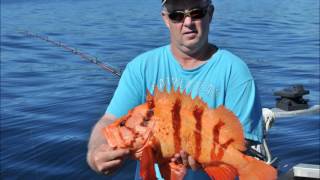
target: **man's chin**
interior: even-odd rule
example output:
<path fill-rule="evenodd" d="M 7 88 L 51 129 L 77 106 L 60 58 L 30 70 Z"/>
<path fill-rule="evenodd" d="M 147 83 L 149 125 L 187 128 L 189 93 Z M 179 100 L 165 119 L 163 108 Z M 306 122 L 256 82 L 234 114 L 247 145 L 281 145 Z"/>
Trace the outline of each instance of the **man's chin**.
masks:
<path fill-rule="evenodd" d="M 183 46 L 187 49 L 191 50 L 198 49 L 200 44 L 199 45 L 198 41 L 190 41 L 183 44 Z"/>
<path fill-rule="evenodd" d="M 193 48 L 199 46 L 200 42 L 199 38 L 198 37 L 190 38 L 187 37 L 183 39 L 183 45 L 186 47 Z"/>

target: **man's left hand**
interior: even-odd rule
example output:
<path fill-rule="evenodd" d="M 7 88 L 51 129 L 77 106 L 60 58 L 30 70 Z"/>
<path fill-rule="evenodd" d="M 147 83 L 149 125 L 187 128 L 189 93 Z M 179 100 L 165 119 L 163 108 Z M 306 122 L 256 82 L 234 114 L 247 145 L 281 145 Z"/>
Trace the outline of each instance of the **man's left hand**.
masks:
<path fill-rule="evenodd" d="M 202 165 L 198 163 L 193 157 L 188 155 L 185 151 L 180 151 L 180 153 L 175 154 L 173 158 L 172 157 L 171 162 L 174 162 L 178 164 L 183 164 L 184 166 L 189 168 L 189 167 L 193 170 L 195 170 L 193 171 L 203 168 L 200 166 Z"/>

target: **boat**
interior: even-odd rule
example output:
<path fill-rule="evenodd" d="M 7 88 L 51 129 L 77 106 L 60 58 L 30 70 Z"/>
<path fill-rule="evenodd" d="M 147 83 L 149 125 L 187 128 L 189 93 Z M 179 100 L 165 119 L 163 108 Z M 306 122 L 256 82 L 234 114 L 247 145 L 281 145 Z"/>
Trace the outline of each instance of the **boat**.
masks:
<path fill-rule="evenodd" d="M 314 105 L 309 107 L 306 100 L 301 96 L 309 93 L 309 91 L 305 90 L 302 85 L 293 85 L 292 87 L 284 89 L 280 91 L 275 92 L 274 95 L 281 97 L 277 99 L 277 104 L 276 108 L 263 108 L 262 113 L 265 127 L 264 132 L 265 137 L 267 137 L 269 131 L 272 126 L 276 120 L 283 118 L 294 117 L 303 115 L 320 114 L 320 105 Z M 300 163 L 295 165 L 288 171 L 279 177 L 278 176 L 278 180 L 306 179 L 320 179 L 320 164 L 306 164 Z M 262 144 L 255 148 L 260 157 L 259 159 L 264 160 L 268 164 L 275 166 L 278 158 L 272 156 L 267 143 L 267 138 L 264 138 Z"/>

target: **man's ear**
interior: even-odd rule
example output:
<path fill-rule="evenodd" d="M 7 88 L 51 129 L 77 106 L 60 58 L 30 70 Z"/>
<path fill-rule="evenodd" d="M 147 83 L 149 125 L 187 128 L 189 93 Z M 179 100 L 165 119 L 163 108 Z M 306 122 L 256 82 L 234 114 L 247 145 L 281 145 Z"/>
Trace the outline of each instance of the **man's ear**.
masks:
<path fill-rule="evenodd" d="M 170 29 L 169 20 L 169 19 L 167 15 L 163 12 L 161 12 L 162 18 L 164 22 L 168 29 L 169 27 Z"/>
<path fill-rule="evenodd" d="M 214 11 L 214 5 L 210 5 L 209 8 L 209 12 L 210 22 L 211 22 L 213 17 Z"/>

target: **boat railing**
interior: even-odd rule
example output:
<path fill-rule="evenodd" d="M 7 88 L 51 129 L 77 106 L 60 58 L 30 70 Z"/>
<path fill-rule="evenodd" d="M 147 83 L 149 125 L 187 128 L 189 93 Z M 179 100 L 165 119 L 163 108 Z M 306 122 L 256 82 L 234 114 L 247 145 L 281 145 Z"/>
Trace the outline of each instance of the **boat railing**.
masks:
<path fill-rule="evenodd" d="M 275 166 L 276 166 L 275 162 L 279 159 L 277 157 L 273 157 L 269 149 L 267 141 L 267 136 L 270 129 L 274 123 L 276 119 L 292 117 L 300 116 L 305 115 L 318 114 L 319 116 L 320 110 L 320 105 L 315 105 L 307 109 L 297 110 L 291 111 L 287 111 L 277 108 L 273 108 L 271 109 L 267 108 L 263 108 L 262 111 L 263 118 L 265 126 L 264 127 L 264 134 L 265 136 L 262 143 L 254 148 L 262 154 L 263 154 L 264 158 L 263 160 L 268 164 Z M 298 164 L 294 166 L 294 167 L 281 177 L 278 179 L 284 180 L 291 179 L 295 177 L 308 178 L 314 179 L 313 178 L 319 179 L 320 177 L 320 167 L 319 165 L 307 164 Z"/>

